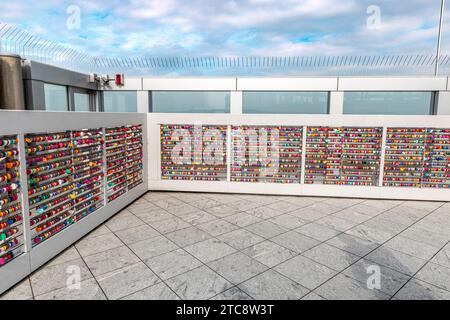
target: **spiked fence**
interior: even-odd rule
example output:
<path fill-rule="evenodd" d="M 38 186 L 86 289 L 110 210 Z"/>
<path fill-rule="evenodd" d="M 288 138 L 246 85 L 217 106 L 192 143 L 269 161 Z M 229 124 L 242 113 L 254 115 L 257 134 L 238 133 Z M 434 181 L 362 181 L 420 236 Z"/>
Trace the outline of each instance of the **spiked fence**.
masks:
<path fill-rule="evenodd" d="M 432 75 L 436 62 L 436 54 L 386 55 L 323 56 L 281 56 L 229 57 L 111 57 L 93 56 L 58 43 L 33 35 L 10 24 L 0 23 L 0 52 L 17 53 L 23 58 L 54 65 L 64 68 L 82 72 L 112 73 L 119 72 L 140 75 L 180 74 L 205 75 L 211 74 L 218 75 L 261 75 L 265 74 L 278 75 L 331 75 L 335 76 L 344 75 Z M 440 74 L 448 74 L 450 70 L 450 55 L 445 54 L 439 58 Z"/>

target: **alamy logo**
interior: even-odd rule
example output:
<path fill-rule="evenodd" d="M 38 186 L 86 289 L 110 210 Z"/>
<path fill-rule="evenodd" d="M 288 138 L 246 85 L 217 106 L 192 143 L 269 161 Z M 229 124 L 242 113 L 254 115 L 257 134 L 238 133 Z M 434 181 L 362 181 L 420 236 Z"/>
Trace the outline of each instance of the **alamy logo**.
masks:
<path fill-rule="evenodd" d="M 72 265 L 67 267 L 66 272 L 69 276 L 67 278 L 66 285 L 69 290 L 80 290 L 81 288 L 81 268 L 76 265 Z"/>
<path fill-rule="evenodd" d="M 81 27 L 81 10 L 79 6 L 75 5 L 69 5 L 71 6 L 67 7 L 66 12 L 69 16 L 66 21 L 66 25 L 69 30 L 80 29 Z"/>
<path fill-rule="evenodd" d="M 367 283 L 367 288 L 372 290 L 377 289 L 377 290 L 381 289 L 381 271 L 379 266 L 375 265 L 371 265 L 367 267 L 367 274 L 371 274 L 370 275 L 367 280 L 366 285 Z"/>
<path fill-rule="evenodd" d="M 371 15 L 367 18 L 367 28 L 371 30 L 375 30 L 380 29 L 381 25 L 381 10 L 379 6 L 375 5 L 370 5 L 367 9 L 367 14 Z"/>
<path fill-rule="evenodd" d="M 215 129 L 203 131 L 202 125 L 195 125 L 192 133 L 187 129 L 183 129 L 181 128 L 174 131 L 171 137 L 172 141 L 178 142 L 172 150 L 171 155 L 171 159 L 175 164 L 186 165 L 204 163 L 208 165 L 217 165 L 224 164 L 226 160 L 224 157 L 225 149 L 224 138 L 221 131 Z M 209 141 L 206 145 L 205 141 Z"/>
<path fill-rule="evenodd" d="M 171 161 L 177 165 L 183 165 L 202 164 L 215 166 L 216 165 L 225 165 L 227 160 L 225 156 L 226 137 L 221 130 L 205 127 L 197 124 L 192 128 L 178 128 L 173 131 L 170 138 L 175 145 L 171 151 Z M 272 176 L 279 172 L 280 166 L 280 141 L 278 128 L 271 128 L 257 129 L 250 127 L 243 129 L 239 129 L 233 132 L 233 145 L 232 152 L 234 165 L 241 166 L 247 165 L 251 166 L 255 165 L 261 167 L 261 176 Z"/>
<path fill-rule="evenodd" d="M 236 135 L 237 144 L 235 147 L 233 156 L 235 164 L 239 166 L 250 165 L 248 166 L 257 165 L 262 168 L 261 173 L 264 176 L 270 176 L 276 174 L 279 170 L 279 154 L 280 156 L 279 131 L 277 128 L 264 128 L 257 131 L 255 128 L 247 128 L 245 129 L 240 129 Z"/>

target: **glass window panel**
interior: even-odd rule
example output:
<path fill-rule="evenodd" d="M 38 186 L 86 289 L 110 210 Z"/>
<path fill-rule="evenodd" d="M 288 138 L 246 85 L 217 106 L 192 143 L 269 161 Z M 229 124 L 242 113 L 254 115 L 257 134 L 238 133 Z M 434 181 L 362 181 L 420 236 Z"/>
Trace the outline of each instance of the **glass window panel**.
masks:
<path fill-rule="evenodd" d="M 222 91 L 153 91 L 151 94 L 151 112 L 160 113 L 230 113 L 230 92 Z"/>
<path fill-rule="evenodd" d="M 89 94 L 83 93 L 76 93 L 75 91 L 74 96 L 74 111 L 83 112 L 89 112 L 90 110 L 89 106 L 90 98 Z"/>
<path fill-rule="evenodd" d="M 269 92 L 259 91 L 250 91 L 246 92 L 243 92 L 243 113 L 250 114 L 328 114 L 329 96 L 329 92 L 296 92 L 292 91 L 286 92 L 278 92 L 273 91 Z"/>
<path fill-rule="evenodd" d="M 134 91 L 103 91 L 103 102 L 104 112 L 137 112 L 137 93 Z"/>
<path fill-rule="evenodd" d="M 434 102 L 434 92 L 344 92 L 344 114 L 370 114 L 393 115 L 430 115 L 432 110 L 432 105 Z"/>
<path fill-rule="evenodd" d="M 46 111 L 68 111 L 67 88 L 64 86 L 49 84 L 45 83 L 44 86 L 45 108 Z"/>

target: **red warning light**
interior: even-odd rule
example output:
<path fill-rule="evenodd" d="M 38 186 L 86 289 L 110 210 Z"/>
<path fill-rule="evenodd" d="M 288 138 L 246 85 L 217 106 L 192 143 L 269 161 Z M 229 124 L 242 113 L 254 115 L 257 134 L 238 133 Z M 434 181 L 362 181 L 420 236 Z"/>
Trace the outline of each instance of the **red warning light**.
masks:
<path fill-rule="evenodd" d="M 123 74 L 116 74 L 115 77 L 115 83 L 117 86 L 121 86 L 124 85 L 124 78 Z"/>

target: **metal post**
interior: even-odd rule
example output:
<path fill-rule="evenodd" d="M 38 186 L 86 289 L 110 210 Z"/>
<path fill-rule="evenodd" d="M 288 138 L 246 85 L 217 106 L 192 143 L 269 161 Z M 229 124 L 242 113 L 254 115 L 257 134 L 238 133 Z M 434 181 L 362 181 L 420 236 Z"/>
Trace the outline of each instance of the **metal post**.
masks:
<path fill-rule="evenodd" d="M 384 185 L 384 169 L 385 163 L 386 149 L 387 131 L 387 127 L 383 127 L 382 136 L 382 141 L 380 158 L 379 175 L 378 187 L 383 187 Z"/>
<path fill-rule="evenodd" d="M 435 76 L 437 76 L 439 72 L 439 64 L 441 45 L 442 30 L 444 14 L 445 6 L 445 0 L 441 0 L 441 8 L 440 17 L 439 28 L 437 46 L 436 58 L 435 69 Z"/>
<path fill-rule="evenodd" d="M 306 150 L 307 144 L 307 136 L 308 126 L 303 126 L 302 129 L 302 142 L 301 159 L 300 184 L 305 184 L 306 164 L 306 154 L 307 148 Z"/>
<path fill-rule="evenodd" d="M 32 248 L 32 244 L 31 233 L 29 208 L 28 189 L 28 177 L 26 171 L 26 149 L 24 137 L 24 134 L 20 133 L 18 136 L 18 145 L 19 155 L 20 171 L 21 199 L 23 223 L 24 248 L 24 252 L 29 252 Z"/>
<path fill-rule="evenodd" d="M 227 174 L 227 182 L 231 182 L 231 164 L 233 160 L 232 155 L 232 126 L 230 125 L 227 126 L 226 146 L 226 154 Z"/>

